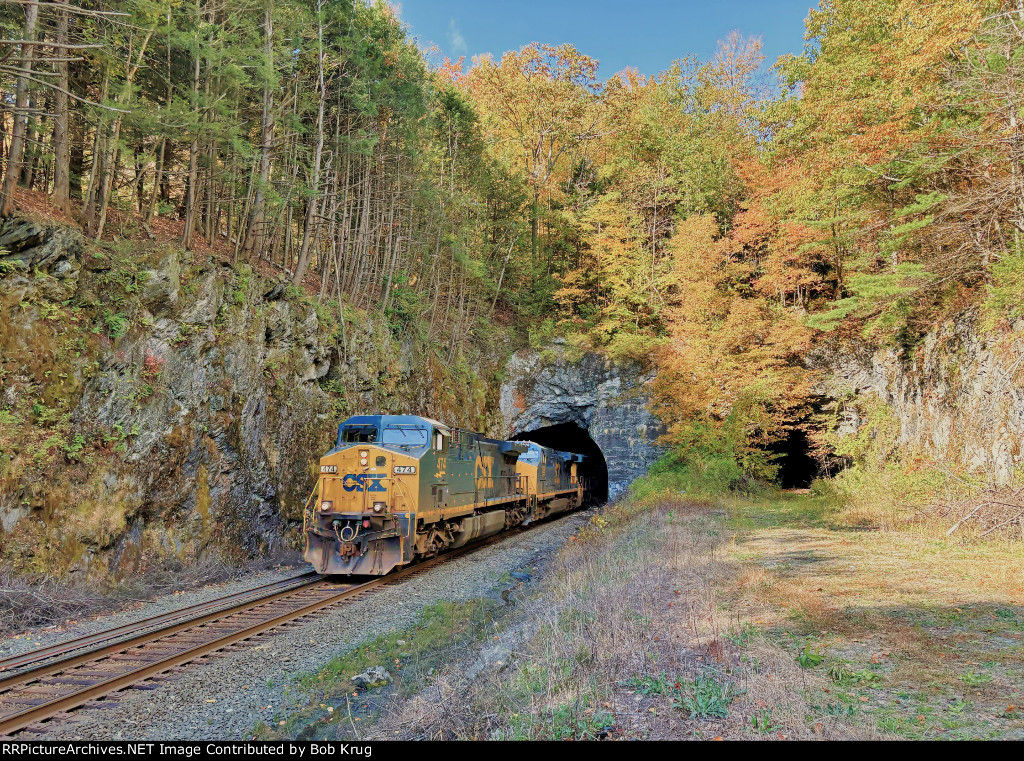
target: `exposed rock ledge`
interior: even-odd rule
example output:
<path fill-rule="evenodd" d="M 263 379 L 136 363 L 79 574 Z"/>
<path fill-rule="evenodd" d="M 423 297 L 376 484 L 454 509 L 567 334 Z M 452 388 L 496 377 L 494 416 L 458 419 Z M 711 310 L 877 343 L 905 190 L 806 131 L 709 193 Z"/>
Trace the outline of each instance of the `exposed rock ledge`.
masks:
<path fill-rule="evenodd" d="M 1024 321 L 1018 321 L 1010 331 L 983 335 L 976 311 L 967 311 L 928 334 L 920 345 L 903 358 L 896 349 L 871 350 L 859 344 L 822 345 L 811 360 L 814 365 L 827 371 L 818 391 L 839 401 L 843 407 L 840 432 L 855 432 L 861 424 L 856 397 L 874 394 L 891 408 L 901 427 L 900 445 L 952 466 L 960 466 L 1000 484 L 1009 482 L 1024 458 L 1021 443 L 1024 432 L 1024 388 L 1016 381 L 1024 356 Z"/>

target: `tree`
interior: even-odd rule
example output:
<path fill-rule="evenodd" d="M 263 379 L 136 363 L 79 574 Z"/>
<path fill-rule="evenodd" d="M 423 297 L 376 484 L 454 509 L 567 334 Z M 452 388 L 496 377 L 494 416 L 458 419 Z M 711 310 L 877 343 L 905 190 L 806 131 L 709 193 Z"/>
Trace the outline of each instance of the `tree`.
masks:
<path fill-rule="evenodd" d="M 568 166 L 586 144 L 599 136 L 601 112 L 595 105 L 597 61 L 581 53 L 571 45 L 554 46 L 532 43 L 518 50 L 505 53 L 498 64 L 489 56 L 477 58 L 467 77 L 467 85 L 483 112 L 489 139 L 499 155 L 511 166 L 521 170 L 532 188 L 533 202 L 531 209 L 531 249 L 535 259 L 538 254 L 538 240 L 540 204 L 551 192 L 552 179 L 558 169 Z"/>

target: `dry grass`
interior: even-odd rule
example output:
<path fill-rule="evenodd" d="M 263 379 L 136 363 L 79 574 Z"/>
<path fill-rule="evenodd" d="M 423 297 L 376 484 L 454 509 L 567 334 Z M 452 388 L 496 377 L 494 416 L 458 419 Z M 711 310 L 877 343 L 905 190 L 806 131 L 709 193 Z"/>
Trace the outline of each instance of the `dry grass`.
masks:
<path fill-rule="evenodd" d="M 730 524 L 740 529 L 732 554 L 746 565 L 728 594 L 728 606 L 757 625 L 765 637 L 782 647 L 809 647 L 823 657 L 815 671 L 830 671 L 838 677 L 829 694 L 880 730 L 911 738 L 1024 738 L 1024 718 L 1018 708 L 1024 697 L 1024 646 L 1024 547 L 1003 537 L 981 540 L 968 534 L 947 536 L 949 521 L 921 521 L 907 530 L 861 530 L 843 524 L 841 512 L 832 514 L 813 498 L 785 496 L 762 503 L 733 503 Z"/>
<path fill-rule="evenodd" d="M 455 668 L 446 671 L 418 696 L 392 711 L 377 727 L 376 737 L 429 739 L 452 738 L 565 739 L 630 738 L 665 739 L 729 737 L 874 737 L 879 733 L 842 717 L 822 715 L 809 722 L 805 694 L 829 682 L 823 675 L 803 670 L 787 650 L 750 630 L 749 623 L 723 605 L 722 590 L 731 588 L 744 569 L 727 551 L 726 512 L 672 498 L 658 498 L 601 518 L 555 558 L 538 590 L 521 598 L 519 616 L 497 645 L 501 656 L 473 680 Z M 725 716 L 695 715 L 680 703 L 701 694 Z"/>
<path fill-rule="evenodd" d="M 947 535 L 948 521 L 901 521 L 901 529 L 878 529 L 878 513 L 896 512 L 878 504 L 869 529 L 849 523 L 849 509 L 812 494 L 769 495 L 754 500 L 724 499 L 717 505 L 697 505 L 666 495 L 629 503 L 606 512 L 550 562 L 540 586 L 521 593 L 509 626 L 479 657 L 486 667 L 469 671 L 450 664 L 411 699 L 392 705 L 370 735 L 385 738 L 662 739 L 711 738 L 807 739 L 938 738 L 1023 738 L 1024 726 L 1024 547 L 1005 538 Z"/>

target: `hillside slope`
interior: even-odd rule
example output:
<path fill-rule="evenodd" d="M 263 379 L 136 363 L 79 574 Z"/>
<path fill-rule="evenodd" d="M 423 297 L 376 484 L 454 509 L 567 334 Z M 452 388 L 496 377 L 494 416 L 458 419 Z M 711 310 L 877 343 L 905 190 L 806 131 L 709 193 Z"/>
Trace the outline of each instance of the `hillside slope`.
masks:
<path fill-rule="evenodd" d="M 237 559 L 274 553 L 294 544 L 303 504 L 312 487 L 314 462 L 333 440 L 338 422 L 353 410 L 417 411 L 483 430 L 495 428 L 497 385 L 490 382 L 515 346 L 513 332 L 496 327 L 471 347 L 473 359 L 448 364 L 410 330 L 397 335 L 385 322 L 347 308 L 345 323 L 305 294 L 215 256 L 188 253 L 169 243 L 130 241 L 90 244 L 74 229 L 11 216 L 0 227 L 0 457 L 0 552 L 9 568 L 60 575 L 70 572 L 93 576 L 138 574 L 168 558 L 186 561 L 210 552 Z"/>

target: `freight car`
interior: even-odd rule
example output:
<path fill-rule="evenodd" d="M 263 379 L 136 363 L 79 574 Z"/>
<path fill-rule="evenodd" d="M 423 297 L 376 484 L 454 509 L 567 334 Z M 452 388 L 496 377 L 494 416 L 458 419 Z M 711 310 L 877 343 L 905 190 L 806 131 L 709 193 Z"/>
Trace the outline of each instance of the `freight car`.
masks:
<path fill-rule="evenodd" d="M 400 566 L 462 546 L 469 542 L 584 505 L 590 493 L 580 468 L 585 456 L 554 450 L 528 442 L 495 440 L 420 416 L 373 415 L 351 417 L 340 426 L 335 447 L 321 458 L 318 484 L 304 510 L 305 560 L 322 574 L 383 575 Z"/>

